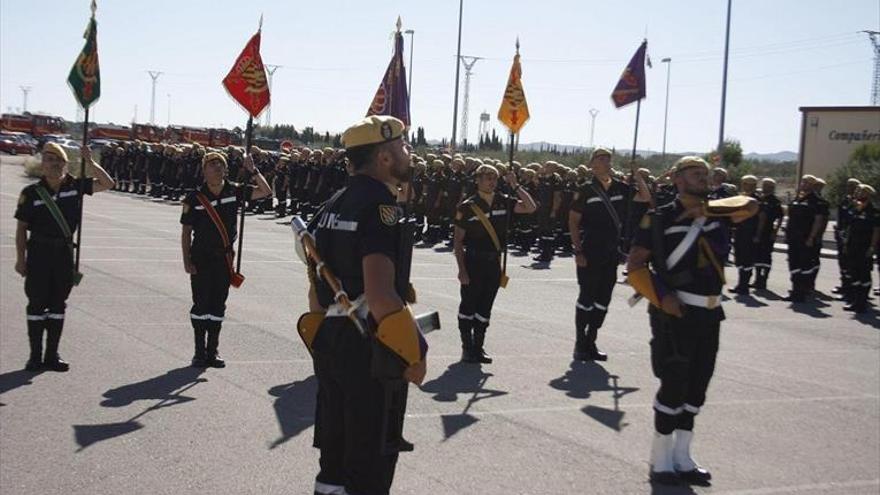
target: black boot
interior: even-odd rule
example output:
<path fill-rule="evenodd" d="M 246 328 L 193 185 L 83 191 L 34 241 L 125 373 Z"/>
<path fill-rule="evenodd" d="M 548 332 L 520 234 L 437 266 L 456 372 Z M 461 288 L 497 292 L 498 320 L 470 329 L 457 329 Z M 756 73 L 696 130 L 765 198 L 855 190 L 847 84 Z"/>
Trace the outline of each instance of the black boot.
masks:
<path fill-rule="evenodd" d="M 461 361 L 463 362 L 472 363 L 477 362 L 474 357 L 473 346 L 474 346 L 473 337 L 472 326 L 471 322 L 464 320 L 459 320 L 459 325 L 462 347 L 462 354 Z"/>
<path fill-rule="evenodd" d="M 194 354 L 191 362 L 191 366 L 197 368 L 208 368 L 206 346 L 206 335 L 207 333 L 204 327 L 200 325 L 200 326 L 194 328 Z"/>
<path fill-rule="evenodd" d="M 749 288 L 748 286 L 751 273 L 750 271 L 739 269 L 738 272 L 739 276 L 739 280 L 737 286 L 728 290 L 738 295 L 749 295 Z"/>
<path fill-rule="evenodd" d="M 484 345 L 486 329 L 474 326 L 473 335 L 473 348 L 472 355 L 475 363 L 490 364 L 494 361 L 484 352 Z"/>
<path fill-rule="evenodd" d="M 52 371 L 61 372 L 65 372 L 69 370 L 69 364 L 60 358 L 58 350 L 63 327 L 64 319 L 47 319 L 46 324 L 47 336 L 44 363 L 45 368 Z"/>
<path fill-rule="evenodd" d="M 586 332 L 587 342 L 587 351 L 589 356 L 589 360 L 598 361 L 607 361 L 607 354 L 604 353 L 598 350 L 596 343 L 598 332 L 598 327 L 594 325 L 590 325 Z"/>
<path fill-rule="evenodd" d="M 220 358 L 218 351 L 220 327 L 219 322 L 211 322 L 214 324 L 207 329 L 206 361 L 207 365 L 214 368 L 225 368 L 225 361 Z"/>
<path fill-rule="evenodd" d="M 756 267 L 756 278 L 755 282 L 753 286 L 756 290 L 767 290 L 767 281 L 769 273 L 768 269 L 764 267 Z"/>
<path fill-rule="evenodd" d="M 587 317 L 586 312 L 576 308 L 576 339 L 573 354 L 573 360 L 580 361 L 590 361 L 590 355 L 587 343 L 586 330 L 587 325 L 586 320 Z"/>
<path fill-rule="evenodd" d="M 43 367 L 42 353 L 43 347 L 42 342 L 43 338 L 44 324 L 43 320 L 30 320 L 27 322 L 28 330 L 28 334 L 30 349 L 30 357 L 25 366 L 25 370 L 30 371 L 40 371 Z"/>

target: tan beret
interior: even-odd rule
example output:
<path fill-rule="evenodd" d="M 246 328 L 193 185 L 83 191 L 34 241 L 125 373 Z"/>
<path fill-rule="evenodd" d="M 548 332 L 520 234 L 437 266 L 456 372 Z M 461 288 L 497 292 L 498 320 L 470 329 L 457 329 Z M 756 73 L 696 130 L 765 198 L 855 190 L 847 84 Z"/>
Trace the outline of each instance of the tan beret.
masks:
<path fill-rule="evenodd" d="M 223 163 L 224 167 L 228 166 L 227 165 L 227 161 L 223 154 L 216 152 L 210 152 L 205 155 L 202 160 L 202 165 L 203 167 L 212 161 L 219 161 Z"/>
<path fill-rule="evenodd" d="M 374 115 L 365 118 L 347 129 L 343 134 L 342 139 L 346 149 L 350 149 L 362 146 L 385 143 L 399 138 L 403 135 L 405 128 L 404 123 L 395 117 L 387 116 Z"/>
<path fill-rule="evenodd" d="M 53 142 L 48 142 L 43 145 L 42 152 L 44 154 L 48 153 L 50 154 L 54 154 L 65 162 L 69 161 L 67 154 L 63 147 L 57 143 Z"/>
<path fill-rule="evenodd" d="M 708 163 L 702 158 L 698 156 L 685 156 L 676 161 L 673 166 L 676 173 L 680 172 L 688 168 L 697 167 L 703 167 L 708 170 L 710 167 Z"/>
<path fill-rule="evenodd" d="M 599 147 L 594 148 L 590 156 L 590 162 L 599 157 L 600 156 L 612 156 L 611 150 L 601 146 L 597 146 Z"/>

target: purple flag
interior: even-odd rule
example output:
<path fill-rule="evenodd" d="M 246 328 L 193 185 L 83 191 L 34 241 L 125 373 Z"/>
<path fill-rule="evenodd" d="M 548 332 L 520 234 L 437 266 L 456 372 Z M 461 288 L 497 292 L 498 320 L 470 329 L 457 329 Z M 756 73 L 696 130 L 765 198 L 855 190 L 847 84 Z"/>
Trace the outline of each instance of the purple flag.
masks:
<path fill-rule="evenodd" d="M 395 35 L 395 51 L 384 76 L 369 108 L 366 115 L 388 115 L 399 118 L 408 128 L 410 124 L 409 111 L 409 100 L 406 81 L 406 73 L 403 61 L 403 37 L 399 27 Z"/>
<path fill-rule="evenodd" d="M 647 40 L 645 40 L 634 55 L 625 69 L 611 95 L 614 105 L 619 108 L 642 99 L 646 97 L 645 57 L 646 59 Z"/>

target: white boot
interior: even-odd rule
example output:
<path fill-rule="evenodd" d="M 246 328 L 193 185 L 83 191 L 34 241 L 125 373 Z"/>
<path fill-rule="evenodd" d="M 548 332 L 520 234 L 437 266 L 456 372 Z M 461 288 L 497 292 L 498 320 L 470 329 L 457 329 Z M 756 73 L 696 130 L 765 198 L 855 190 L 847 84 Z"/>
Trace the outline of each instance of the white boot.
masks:
<path fill-rule="evenodd" d="M 694 435 L 692 430 L 674 430 L 674 436 L 673 459 L 674 468 L 682 478 L 691 483 L 707 483 L 711 478 L 711 473 L 699 466 L 697 462 L 692 458 L 690 451 L 690 446 Z"/>
<path fill-rule="evenodd" d="M 650 479 L 661 484 L 677 484 L 678 480 L 674 469 L 673 456 L 674 439 L 672 434 L 665 435 L 655 432 L 652 444 L 651 453 L 651 466 Z"/>

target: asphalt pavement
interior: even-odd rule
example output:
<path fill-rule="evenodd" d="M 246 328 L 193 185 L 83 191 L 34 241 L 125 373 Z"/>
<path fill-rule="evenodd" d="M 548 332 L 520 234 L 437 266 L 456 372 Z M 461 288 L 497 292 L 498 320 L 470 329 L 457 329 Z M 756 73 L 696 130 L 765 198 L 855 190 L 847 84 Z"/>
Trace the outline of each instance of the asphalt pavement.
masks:
<path fill-rule="evenodd" d="M 571 362 L 577 289 L 573 259 L 562 257 L 547 265 L 533 264 L 529 256 L 510 256 L 510 285 L 498 295 L 487 339 L 487 350 L 496 360 L 490 365 L 461 364 L 456 318 L 459 292 L 453 255 L 439 247 L 415 249 L 413 275 L 421 310 L 438 309 L 444 329 L 429 334 L 428 378 L 420 390 L 412 386 L 404 434 L 417 448 L 399 458 L 393 494 L 565 494 L 694 493 L 719 494 L 877 494 L 880 489 L 880 314 L 875 310 L 856 318 L 829 297 L 838 275 L 835 261 L 823 258 L 816 303 L 792 305 L 781 300 L 788 288 L 784 254 L 776 253 L 767 292 L 726 300 L 718 367 L 696 427 L 695 456 L 715 474 L 712 488 L 655 488 L 647 481 L 653 398 L 657 385 L 649 364 L 649 331 L 645 303 L 630 309 L 626 303 L 633 289 L 618 284 L 598 344 L 611 358 L 603 365 Z M 231 290 L 220 345 L 227 369 L 191 369 L 192 335 L 188 315 L 192 295 L 180 256 L 180 205 L 114 192 L 101 193 L 86 199 L 82 260 L 83 281 L 70 296 L 61 353 L 71 364 L 71 372 L 31 374 L 22 370 L 27 357 L 23 281 L 14 271 L 14 210 L 20 189 L 31 180 L 22 174 L 21 159 L 0 159 L 0 494 L 311 494 L 319 453 L 311 447 L 316 384 L 309 358 L 293 327 L 307 306 L 305 269 L 294 254 L 289 222 L 264 215 L 247 217 L 244 235 L 243 287 Z"/>

